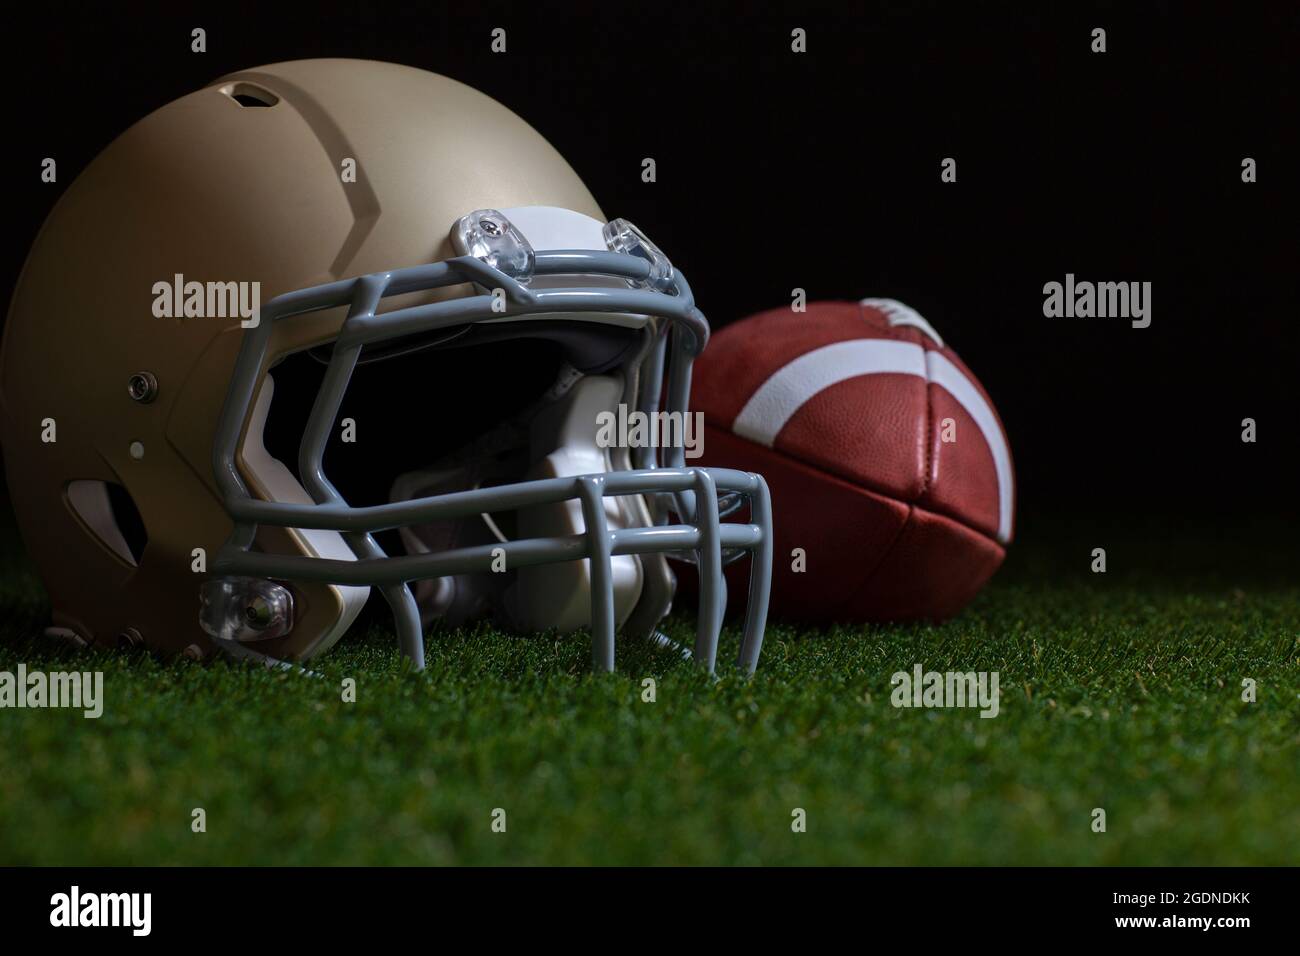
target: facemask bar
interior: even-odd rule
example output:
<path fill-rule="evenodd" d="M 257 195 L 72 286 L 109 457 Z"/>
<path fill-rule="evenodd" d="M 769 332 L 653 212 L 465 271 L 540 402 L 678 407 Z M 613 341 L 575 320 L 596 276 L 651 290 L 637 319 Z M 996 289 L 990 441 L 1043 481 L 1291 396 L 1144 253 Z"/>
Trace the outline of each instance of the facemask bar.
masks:
<path fill-rule="evenodd" d="M 707 340 L 709 328 L 680 272 L 670 273 L 669 289 L 582 287 L 535 290 L 475 257 L 464 257 L 350 279 L 280 295 L 262 308 L 259 324 L 245 333 L 216 434 L 213 461 L 217 486 L 236 526 L 211 564 L 213 575 L 377 587 L 391 606 L 401 650 L 418 670 L 425 665 L 418 609 L 408 581 L 490 570 L 496 548 L 504 550 L 508 568 L 587 558 L 591 561 L 593 668 L 613 670 L 615 628 L 611 557 L 693 550 L 699 566 L 700 595 L 694 657 L 712 673 L 726 599 L 721 552 L 736 549 L 752 554 L 750 586 L 739 665 L 746 674 L 754 672 L 763 640 L 773 559 L 770 497 L 762 476 L 728 469 L 683 467 L 683 449 L 672 449 L 663 468 L 637 450 L 637 470 L 539 480 L 360 508 L 350 507 L 324 473 L 322 461 L 329 435 L 363 346 L 484 320 L 554 313 L 622 313 L 648 322 L 656 316 L 666 323 L 642 370 L 641 397 L 656 411 L 666 349 L 671 345 L 667 408 L 684 412 L 688 408 L 691 363 Z M 267 360 L 271 333 L 277 321 L 345 305 L 349 307 L 298 449 L 300 477 L 314 505 L 270 502 L 252 498 L 235 462 L 240 436 Z M 403 526 L 578 499 L 584 516 L 584 534 L 527 539 L 421 555 L 387 556 L 372 534 Z M 536 253 L 533 275 L 605 275 L 644 286 L 655 280 L 655 263 L 629 253 L 560 250 Z M 339 531 L 357 558 L 353 561 L 251 551 L 258 525 Z M 652 502 L 670 495 L 683 524 L 663 525 L 663 509 L 655 509 L 655 526 L 609 530 L 601 499 L 608 496 L 642 495 Z M 504 292 L 504 311 L 489 293 L 375 314 L 383 298 L 467 283 Z M 720 522 L 718 491 L 746 496 L 751 508 L 750 524 Z M 249 649 L 214 635 L 214 640 L 245 656 Z"/>

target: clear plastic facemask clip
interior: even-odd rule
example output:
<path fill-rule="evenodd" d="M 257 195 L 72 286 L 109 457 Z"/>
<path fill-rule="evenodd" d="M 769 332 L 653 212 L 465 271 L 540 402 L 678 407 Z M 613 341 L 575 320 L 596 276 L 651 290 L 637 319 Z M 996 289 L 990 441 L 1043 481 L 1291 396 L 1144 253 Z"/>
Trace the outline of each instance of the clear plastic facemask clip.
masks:
<path fill-rule="evenodd" d="M 535 264 L 535 253 L 530 243 L 500 211 L 493 209 L 480 209 L 459 218 L 454 231 L 459 247 L 465 249 L 469 255 L 481 260 L 493 268 L 526 285 L 532 278 Z"/>
<path fill-rule="evenodd" d="M 293 599 L 288 589 L 271 581 L 249 577 L 222 577 L 203 582 L 200 591 L 200 627 L 214 639 L 244 643 L 257 642 L 282 636 L 292 630 L 294 619 Z"/>
<path fill-rule="evenodd" d="M 621 218 L 607 222 L 602 230 L 605 241 L 610 251 L 642 258 L 648 262 L 650 267 L 649 274 L 644 281 L 629 281 L 633 287 L 668 293 L 674 293 L 674 269 L 668 257 L 632 223 Z"/>

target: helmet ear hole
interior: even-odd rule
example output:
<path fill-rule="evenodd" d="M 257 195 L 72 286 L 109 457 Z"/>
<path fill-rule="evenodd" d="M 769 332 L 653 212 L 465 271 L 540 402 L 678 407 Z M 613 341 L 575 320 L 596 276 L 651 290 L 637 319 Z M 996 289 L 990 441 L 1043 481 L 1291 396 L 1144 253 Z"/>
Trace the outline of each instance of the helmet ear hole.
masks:
<path fill-rule="evenodd" d="M 279 97 L 264 88 L 245 82 L 225 85 L 220 88 L 221 92 L 244 108 L 266 108 L 274 106 L 279 102 Z"/>
<path fill-rule="evenodd" d="M 119 484 L 97 480 L 83 480 L 71 481 L 67 488 L 67 500 L 71 509 L 99 542 L 128 564 L 138 566 L 147 543 L 147 533 L 140 513 L 129 493 Z"/>

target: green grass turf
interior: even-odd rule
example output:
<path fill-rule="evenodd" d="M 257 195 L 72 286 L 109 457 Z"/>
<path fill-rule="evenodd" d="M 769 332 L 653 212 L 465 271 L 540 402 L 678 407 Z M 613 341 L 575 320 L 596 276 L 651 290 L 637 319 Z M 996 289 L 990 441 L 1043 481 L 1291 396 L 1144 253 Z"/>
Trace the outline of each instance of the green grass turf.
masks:
<path fill-rule="evenodd" d="M 1300 642 L 1300 586 L 1268 528 L 1168 537 L 1168 530 L 1064 528 L 1029 528 L 1002 572 L 966 613 L 942 626 L 844 627 L 822 633 L 772 627 L 757 678 L 745 682 L 726 667 L 717 681 L 645 645 L 622 646 L 617 676 L 590 676 L 584 636 L 514 639 L 483 629 L 431 637 L 427 673 L 406 672 L 380 625 L 318 662 L 319 679 L 223 662 L 162 664 L 148 656 L 56 651 L 38 637 L 47 609 L 19 552 L 9 557 L 0 580 L 0 668 L 103 669 L 108 703 L 99 721 L 66 711 L 0 710 L 0 864 L 977 864 L 1294 864 L 1300 856 Z M 1001 672 L 1001 716 L 980 720 L 972 710 L 897 710 L 890 705 L 890 675 L 920 662 L 928 669 Z M 1110 573 L 1088 574 L 1088 551 L 1108 547 Z M 1241 702 L 1242 677 L 1258 680 L 1258 702 Z M 358 681 L 358 703 L 339 701 L 344 677 Z M 657 678 L 657 703 L 641 702 L 641 679 Z M 791 810 L 807 810 L 807 833 L 791 832 Z M 206 809 L 207 833 L 190 832 L 194 807 Z M 1090 829 L 1094 807 L 1107 810 L 1107 833 Z M 507 833 L 490 831 L 491 812 L 507 811 Z M 674 635 L 690 640 L 690 617 L 673 620 Z"/>

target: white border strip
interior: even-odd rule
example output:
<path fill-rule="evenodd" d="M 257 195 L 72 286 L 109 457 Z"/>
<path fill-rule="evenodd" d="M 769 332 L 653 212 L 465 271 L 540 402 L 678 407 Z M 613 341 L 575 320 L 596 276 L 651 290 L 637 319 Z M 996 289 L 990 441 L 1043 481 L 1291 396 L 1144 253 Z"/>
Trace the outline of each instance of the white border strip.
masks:
<path fill-rule="evenodd" d="M 919 329 L 941 347 L 945 344 L 935 329 L 915 310 L 897 300 L 885 298 L 864 298 L 859 301 L 859 305 L 875 308 L 883 313 L 891 326 L 909 326 Z"/>
<path fill-rule="evenodd" d="M 1008 445 L 993 411 L 982 395 L 965 374 L 941 353 L 930 351 L 926 357 L 930 381 L 949 392 L 973 419 L 979 428 L 993 457 L 998 485 L 999 513 L 998 540 L 1004 544 L 1010 539 L 1013 509 L 1013 474 Z"/>

